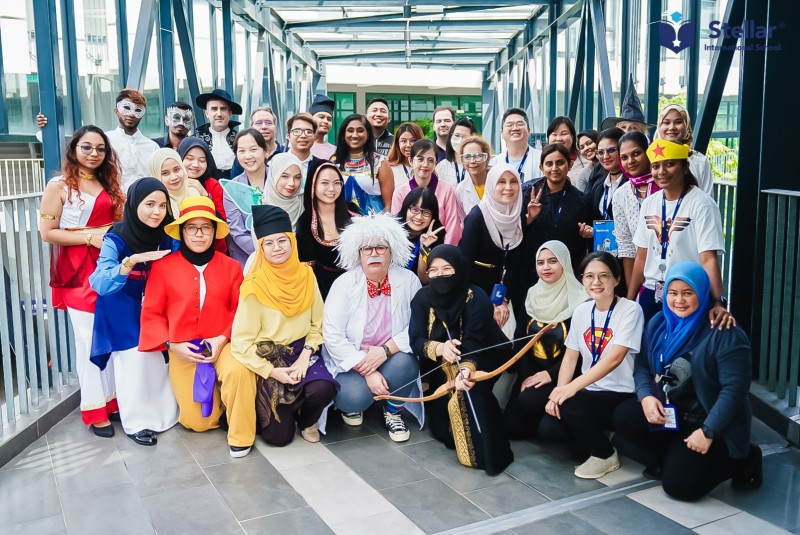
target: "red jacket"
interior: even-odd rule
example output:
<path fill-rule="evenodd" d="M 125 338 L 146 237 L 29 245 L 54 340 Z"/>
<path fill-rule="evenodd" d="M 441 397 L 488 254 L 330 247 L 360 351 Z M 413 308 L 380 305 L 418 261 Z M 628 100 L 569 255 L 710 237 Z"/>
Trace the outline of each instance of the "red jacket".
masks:
<path fill-rule="evenodd" d="M 146 285 L 142 311 L 139 350 L 143 352 L 164 351 L 164 342 L 184 342 L 200 338 L 210 338 L 223 334 L 230 339 L 232 322 L 238 305 L 240 288 L 243 278 L 240 262 L 216 252 L 204 270 L 206 293 L 202 311 L 200 307 L 200 276 L 194 265 L 187 261 L 180 252 L 176 252 L 154 263 Z"/>

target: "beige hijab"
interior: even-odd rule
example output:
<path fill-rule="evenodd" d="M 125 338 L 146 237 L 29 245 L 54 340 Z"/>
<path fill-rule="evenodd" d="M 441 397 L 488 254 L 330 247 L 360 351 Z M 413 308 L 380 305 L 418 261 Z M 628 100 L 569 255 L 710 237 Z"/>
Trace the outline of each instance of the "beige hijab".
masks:
<path fill-rule="evenodd" d="M 562 277 L 554 283 L 547 283 L 540 279 L 528 292 L 525 303 L 526 311 L 531 318 L 541 323 L 555 323 L 563 321 L 571 317 L 575 308 L 581 303 L 590 298 L 583 286 L 573 274 L 570 254 L 566 244 L 556 240 L 551 240 L 544 243 L 537 251 L 536 257 L 537 261 L 542 250 L 546 249 L 552 252 L 563 268 Z"/>
<path fill-rule="evenodd" d="M 172 191 L 167 187 L 173 214 L 180 214 L 180 203 L 187 197 L 201 196 L 201 193 L 196 189 L 188 185 L 188 175 L 180 156 L 176 151 L 170 148 L 160 148 L 151 155 L 148 164 L 149 170 L 152 176 L 160 181 L 161 179 L 161 169 L 164 162 L 171 159 L 176 161 L 181 167 L 184 177 L 182 185 L 178 190 Z"/>
<path fill-rule="evenodd" d="M 478 205 L 493 243 L 498 247 L 502 249 L 506 247 L 513 249 L 522 241 L 523 233 L 521 220 L 522 196 L 520 176 L 515 167 L 505 163 L 501 163 L 491 168 L 488 173 L 485 185 L 485 192 Z M 513 205 L 508 205 L 496 200 L 494 194 L 495 188 L 500 178 L 505 172 L 509 172 L 516 177 L 520 184 L 520 191 Z"/>
<path fill-rule="evenodd" d="M 298 221 L 304 210 L 303 193 L 302 185 L 305 181 L 301 179 L 301 183 L 297 190 L 291 197 L 287 197 L 277 191 L 277 182 L 280 177 L 290 166 L 295 165 L 300 169 L 302 175 L 303 169 L 302 162 L 290 152 L 286 152 L 275 155 L 270 161 L 267 179 L 264 189 L 262 200 L 262 204 L 276 206 L 286 211 L 290 218 L 293 230 L 296 231 Z"/>

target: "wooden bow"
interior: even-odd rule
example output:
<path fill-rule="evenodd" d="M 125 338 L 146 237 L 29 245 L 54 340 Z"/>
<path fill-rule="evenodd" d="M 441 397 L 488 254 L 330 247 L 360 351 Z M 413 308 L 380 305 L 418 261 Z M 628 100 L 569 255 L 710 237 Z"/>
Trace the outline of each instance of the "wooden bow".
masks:
<path fill-rule="evenodd" d="M 512 357 L 506 362 L 491 372 L 487 372 L 479 370 L 474 373 L 471 379 L 474 383 L 488 380 L 498 376 L 507 370 L 525 355 L 541 338 L 543 334 L 556 326 L 556 324 L 549 324 L 543 328 L 532 338 Z M 374 401 L 389 400 L 404 402 L 422 402 L 422 403 L 440 398 L 455 390 L 455 380 L 447 382 L 440 386 L 432 393 L 426 396 L 415 398 L 409 398 L 390 395 L 382 395 L 374 396 Z"/>

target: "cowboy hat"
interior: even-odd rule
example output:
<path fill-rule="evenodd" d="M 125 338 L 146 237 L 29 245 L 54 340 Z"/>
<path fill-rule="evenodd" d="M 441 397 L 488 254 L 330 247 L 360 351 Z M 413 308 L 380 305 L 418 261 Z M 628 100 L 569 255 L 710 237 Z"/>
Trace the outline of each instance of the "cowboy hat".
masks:
<path fill-rule="evenodd" d="M 209 93 L 204 93 L 197 96 L 195 102 L 197 106 L 205 110 L 209 101 L 214 100 L 220 100 L 226 102 L 230 107 L 232 114 L 239 115 L 243 112 L 241 105 L 235 102 L 230 94 L 226 91 L 222 89 L 215 89 Z"/>

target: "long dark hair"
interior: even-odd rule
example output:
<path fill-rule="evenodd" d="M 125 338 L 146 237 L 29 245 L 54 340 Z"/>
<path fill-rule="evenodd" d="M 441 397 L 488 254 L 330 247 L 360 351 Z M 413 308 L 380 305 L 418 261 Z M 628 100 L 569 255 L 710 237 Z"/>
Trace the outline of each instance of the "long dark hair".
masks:
<path fill-rule="evenodd" d="M 340 170 L 335 164 L 329 161 L 321 161 L 315 165 L 310 165 L 308 171 L 304 191 L 304 205 L 305 209 L 301 217 L 301 221 L 307 220 L 310 229 L 312 209 L 318 214 L 319 208 L 318 200 L 314 191 L 316 184 L 316 180 L 320 172 L 326 169 L 331 169 L 336 172 L 340 181 L 344 184 L 344 179 Z M 334 204 L 334 215 L 336 227 L 341 231 L 351 222 L 352 216 L 348 208 L 344 195 L 343 187 Z M 323 226 L 319 224 L 317 230 L 317 234 L 321 240 L 325 240 Z"/>
<path fill-rule="evenodd" d="M 434 193 L 427 188 L 421 187 L 417 187 L 410 191 L 403 201 L 399 211 L 396 215 L 404 226 L 409 230 L 409 238 L 411 239 L 410 232 L 412 231 L 408 228 L 407 221 L 407 217 L 409 208 L 417 204 L 421 198 L 420 209 L 426 209 L 431 211 L 434 231 L 443 225 L 439 218 L 439 205 L 438 200 Z M 444 242 L 445 233 L 440 233 L 434 246 Z M 425 233 L 423 229 L 414 239 L 420 234 Z"/>
<path fill-rule="evenodd" d="M 470 136 L 477 134 L 477 128 L 473 120 L 469 117 L 463 117 L 455 121 L 453 124 L 448 135 L 446 146 L 446 160 L 454 163 L 456 159 L 456 153 L 451 143 L 451 138 L 457 126 L 467 127 L 470 131 Z"/>
<path fill-rule="evenodd" d="M 102 162 L 95 172 L 96 179 L 110 196 L 114 215 L 115 222 L 121 220 L 125 200 L 125 196 L 121 189 L 118 158 L 117 154 L 104 131 L 94 125 L 85 125 L 76 131 L 67 145 L 63 159 L 61 171 L 64 177 L 64 181 L 70 195 L 73 190 L 77 192 L 80 200 L 80 169 L 77 158 L 78 143 L 83 136 L 89 133 L 98 134 L 103 140 L 106 151 Z"/>
<path fill-rule="evenodd" d="M 350 153 L 350 148 L 345 139 L 346 130 L 349 123 L 357 120 L 365 127 L 367 134 L 367 138 L 363 148 L 366 160 L 370 168 L 370 174 L 374 183 L 375 177 L 375 139 L 371 126 L 364 115 L 358 114 L 351 114 L 345 118 L 340 127 L 337 136 L 336 150 L 334 154 L 335 163 L 343 172 Z"/>

